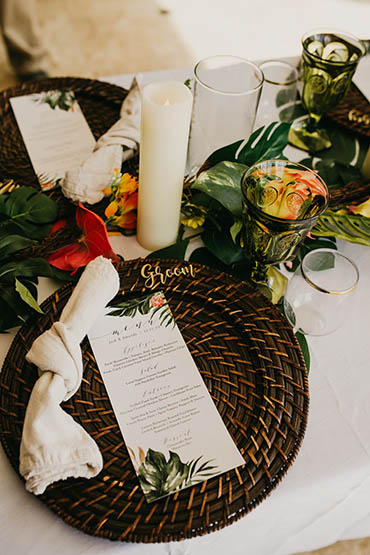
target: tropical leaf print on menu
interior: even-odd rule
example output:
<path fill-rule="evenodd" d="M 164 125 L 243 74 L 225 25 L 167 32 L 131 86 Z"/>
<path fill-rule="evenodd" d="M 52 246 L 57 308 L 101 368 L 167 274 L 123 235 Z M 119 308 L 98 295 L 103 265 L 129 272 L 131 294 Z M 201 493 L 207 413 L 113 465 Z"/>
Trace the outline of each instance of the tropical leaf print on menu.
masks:
<path fill-rule="evenodd" d="M 66 89 L 60 90 L 52 90 L 48 91 L 35 95 L 35 101 L 39 104 L 48 104 L 50 108 L 54 110 L 58 108 L 65 111 L 73 110 L 73 106 L 76 100 L 74 92 Z"/>
<path fill-rule="evenodd" d="M 145 457 L 145 461 L 141 463 L 137 471 L 139 480 L 144 493 L 149 502 L 170 494 L 176 491 L 196 484 L 218 474 L 217 467 L 212 465 L 212 461 L 208 461 L 201 463 L 202 456 L 185 463 L 182 462 L 178 454 L 170 451 L 168 461 L 163 453 L 149 449 L 148 450 Z"/>
<path fill-rule="evenodd" d="M 150 321 L 153 320 L 154 315 L 158 313 L 160 326 L 161 325 L 169 326 L 170 324 L 175 325 L 173 316 L 169 306 L 162 292 L 156 292 L 140 298 L 132 299 L 128 301 L 124 301 L 114 306 L 108 306 L 113 309 L 108 315 L 121 317 L 125 316 L 134 318 L 138 313 L 142 315 L 150 314 Z"/>

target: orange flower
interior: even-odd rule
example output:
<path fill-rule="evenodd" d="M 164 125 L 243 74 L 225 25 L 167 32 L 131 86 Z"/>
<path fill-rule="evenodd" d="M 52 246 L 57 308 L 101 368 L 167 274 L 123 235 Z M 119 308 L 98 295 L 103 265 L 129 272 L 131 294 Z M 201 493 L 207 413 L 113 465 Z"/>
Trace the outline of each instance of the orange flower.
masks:
<path fill-rule="evenodd" d="M 129 174 L 125 172 L 120 179 L 119 186 L 119 190 L 121 194 L 126 192 L 130 194 L 134 193 L 137 190 L 138 186 L 137 179 Z"/>
<path fill-rule="evenodd" d="M 136 228 L 136 221 L 137 217 L 135 212 L 129 212 L 125 214 L 122 214 L 115 219 L 115 224 L 119 227 L 121 227 L 127 230 L 135 230 Z"/>
<path fill-rule="evenodd" d="M 162 294 L 158 294 L 150 298 L 150 304 L 153 308 L 160 307 L 164 304 L 164 298 Z"/>
<path fill-rule="evenodd" d="M 136 178 L 127 173 L 122 174 L 115 171 L 111 187 L 109 189 L 111 196 L 111 201 L 105 211 L 105 215 L 107 218 L 107 223 L 120 227 L 128 231 L 134 231 L 136 227 L 136 215 L 138 199 L 138 192 L 137 194 L 138 184 Z M 103 192 L 107 192 L 106 188 Z"/>
<path fill-rule="evenodd" d="M 111 202 L 105 210 L 105 215 L 107 218 L 111 218 L 117 211 L 119 207 L 118 202 L 115 200 Z"/>

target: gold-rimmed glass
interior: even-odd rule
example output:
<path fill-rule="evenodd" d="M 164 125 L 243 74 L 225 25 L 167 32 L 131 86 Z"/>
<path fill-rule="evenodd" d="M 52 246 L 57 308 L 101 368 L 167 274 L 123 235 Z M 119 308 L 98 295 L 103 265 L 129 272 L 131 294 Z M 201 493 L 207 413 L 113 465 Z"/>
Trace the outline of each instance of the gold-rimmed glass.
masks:
<path fill-rule="evenodd" d="M 315 152 L 331 147 L 331 142 L 327 132 L 320 124 L 321 118 L 342 101 L 347 92 L 359 61 L 366 51 L 363 41 L 345 32 L 320 28 L 305 33 L 302 38 L 302 74 L 303 84 L 302 101 L 309 115 L 296 120 L 291 127 L 289 139 L 294 146 L 311 152 Z"/>
<path fill-rule="evenodd" d="M 284 112 L 284 121 L 291 121 L 297 99 L 297 88 L 299 77 L 298 69 L 284 60 L 267 60 L 258 65 L 264 74 L 264 82 L 261 95 L 254 127 L 256 129 L 262 126 L 266 126 L 272 122 L 280 120 L 280 112 Z"/>
<path fill-rule="evenodd" d="M 359 272 L 355 263 L 349 258 L 340 252 L 330 249 L 317 249 L 306 254 L 301 263 L 288 283 L 284 299 L 284 308 L 286 316 L 294 330 L 309 335 L 319 336 L 329 334 L 338 329 L 348 316 L 359 281 Z"/>

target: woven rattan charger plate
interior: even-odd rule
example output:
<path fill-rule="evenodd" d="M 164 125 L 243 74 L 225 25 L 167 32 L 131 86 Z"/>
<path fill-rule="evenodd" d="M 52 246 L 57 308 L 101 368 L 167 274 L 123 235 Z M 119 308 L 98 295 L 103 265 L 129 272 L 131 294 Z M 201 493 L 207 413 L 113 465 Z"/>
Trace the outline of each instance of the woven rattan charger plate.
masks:
<path fill-rule="evenodd" d="M 245 459 L 246 465 L 150 504 L 146 502 L 133 468 L 87 338 L 82 343 L 84 375 L 80 389 L 63 407 L 96 439 L 104 459 L 104 469 L 95 479 L 70 479 L 52 484 L 39 498 L 67 523 L 89 534 L 115 540 L 145 543 L 178 540 L 205 534 L 231 524 L 250 511 L 276 487 L 295 459 L 305 431 L 308 411 L 308 385 L 306 371 L 301 352 L 291 328 L 278 310 L 260 294 L 245 283 L 223 273 L 217 273 L 202 265 L 166 260 L 139 259 L 123 263 L 120 268 L 121 286 L 116 302 L 146 293 L 153 283 L 141 274 L 144 264 L 146 273 L 155 272 L 154 290 L 164 291 L 181 332 L 226 426 Z M 0 439 L 13 466 L 18 473 L 20 441 L 25 412 L 31 390 L 37 378 L 37 369 L 25 361 L 25 355 L 35 338 L 57 320 L 72 291 L 72 285 L 68 283 L 42 304 L 45 313 L 19 330 L 6 357 L 0 377 Z"/>
<path fill-rule="evenodd" d="M 70 77 L 61 77 L 36 80 L 16 87 L 10 88 L 0 92 L 0 179 L 12 178 L 21 185 L 33 186 L 39 189 L 39 184 L 33 169 L 11 107 L 9 99 L 15 96 L 21 96 L 56 89 L 70 89 L 74 91 L 83 113 L 96 140 L 109 129 L 119 118 L 121 105 L 127 94 L 126 90 L 120 87 L 96 80 Z"/>

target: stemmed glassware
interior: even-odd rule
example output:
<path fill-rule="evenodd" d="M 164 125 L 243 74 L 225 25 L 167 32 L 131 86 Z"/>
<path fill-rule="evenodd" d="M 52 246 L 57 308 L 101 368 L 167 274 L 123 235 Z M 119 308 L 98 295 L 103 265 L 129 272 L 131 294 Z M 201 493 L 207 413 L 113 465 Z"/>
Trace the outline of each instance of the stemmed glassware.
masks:
<path fill-rule="evenodd" d="M 286 160 L 266 160 L 258 163 L 247 170 L 242 179 L 243 207 L 243 237 L 245 254 L 252 264 L 251 280 L 257 283 L 266 284 L 268 267 L 294 257 L 298 247 L 315 224 L 318 218 L 326 208 L 328 200 L 328 190 L 326 185 L 316 172 L 300 164 Z"/>
<path fill-rule="evenodd" d="M 317 249 L 306 254 L 288 284 L 284 298 L 284 310 L 287 318 L 294 330 L 309 335 L 319 336 L 328 334 L 339 328 L 348 316 L 359 279 L 359 272 L 354 262 L 339 252 L 331 249 Z"/>
<path fill-rule="evenodd" d="M 297 119 L 291 127 L 289 139 L 294 146 L 311 152 L 315 152 L 331 147 L 331 142 L 326 130 L 318 126 L 322 117 L 339 104 L 344 97 L 349 87 L 359 61 L 366 51 L 364 42 L 349 34 L 344 32 L 326 29 L 317 29 L 302 35 L 302 70 L 303 86 L 302 101 L 309 114 Z"/>

